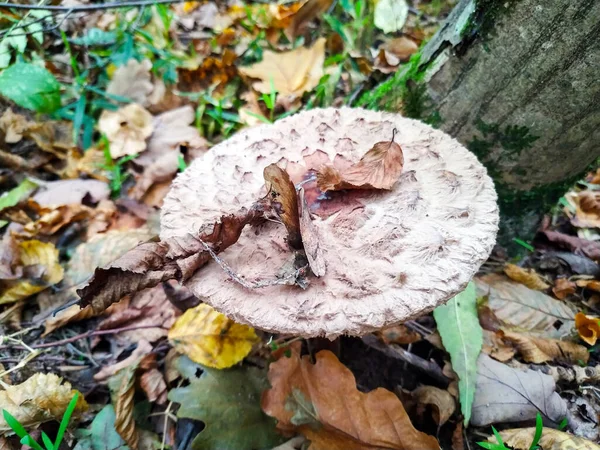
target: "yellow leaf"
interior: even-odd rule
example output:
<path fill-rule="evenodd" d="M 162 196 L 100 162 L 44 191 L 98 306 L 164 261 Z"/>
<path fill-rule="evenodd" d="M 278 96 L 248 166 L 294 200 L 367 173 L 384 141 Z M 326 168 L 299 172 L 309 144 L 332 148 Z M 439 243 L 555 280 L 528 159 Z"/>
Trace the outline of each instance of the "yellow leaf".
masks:
<path fill-rule="evenodd" d="M 6 390 L 0 391 L 0 409 L 5 409 L 21 423 L 26 428 L 34 426 L 52 420 L 60 421 L 69 403 L 75 394 L 79 394 L 74 414 L 75 418 L 88 409 L 88 405 L 82 394 L 72 389 L 70 383 L 61 384 L 63 379 L 54 374 L 44 374 L 38 373 L 19 385 L 6 386 Z M 0 414 L 0 436 L 11 429 Z"/>
<path fill-rule="evenodd" d="M 588 316 L 581 312 L 578 312 L 575 317 L 575 326 L 581 339 L 585 341 L 588 345 L 595 345 L 597 340 L 600 335 L 600 318 L 596 317 L 592 317 Z"/>
<path fill-rule="evenodd" d="M 600 445 L 580 437 L 574 436 L 568 433 L 549 428 L 544 428 L 539 443 L 539 448 L 546 450 L 600 450 Z M 512 429 L 501 431 L 500 433 L 506 445 L 517 450 L 528 450 L 530 447 L 536 432 L 536 427 Z M 487 441 L 495 443 L 497 439 L 492 435 Z"/>
<path fill-rule="evenodd" d="M 254 343 L 259 340 L 253 328 L 236 323 L 206 304 L 201 304 L 188 310 L 178 319 L 170 330 L 168 336 L 177 350 L 185 354 L 193 361 L 214 368 L 221 369 L 230 367 L 244 359 L 251 350 Z"/>
<path fill-rule="evenodd" d="M 239 68 L 239 72 L 249 77 L 262 80 L 253 84 L 253 88 L 262 93 L 271 93 L 271 79 L 274 88 L 281 96 L 299 96 L 317 86 L 324 72 L 323 68 L 326 39 L 320 38 L 309 48 L 300 47 L 291 51 L 279 53 L 271 51 L 264 51 L 262 61 L 251 66 Z"/>
<path fill-rule="evenodd" d="M 58 251 L 52 243 L 46 243 L 36 240 L 30 240 L 19 243 L 19 256 L 22 266 L 37 266 L 41 267 L 42 271 L 41 277 L 34 280 L 20 280 L 16 282 L 11 282 L 0 296 L 0 304 L 12 303 L 30 296 L 39 292 L 52 285 L 57 283 L 62 280 L 64 271 L 58 260 Z"/>
<path fill-rule="evenodd" d="M 503 330 L 499 332 L 502 338 L 512 343 L 522 356 L 525 361 L 537 364 L 552 361 L 575 364 L 580 362 L 587 363 L 589 357 L 589 353 L 585 347 L 572 342 L 553 339 L 538 338 L 515 332 Z"/>
<path fill-rule="evenodd" d="M 536 290 L 545 290 L 549 288 L 549 286 L 534 270 L 530 269 L 525 269 L 513 264 L 505 264 L 504 271 L 508 277 L 509 277 L 513 280 L 523 284 L 529 288 Z"/>

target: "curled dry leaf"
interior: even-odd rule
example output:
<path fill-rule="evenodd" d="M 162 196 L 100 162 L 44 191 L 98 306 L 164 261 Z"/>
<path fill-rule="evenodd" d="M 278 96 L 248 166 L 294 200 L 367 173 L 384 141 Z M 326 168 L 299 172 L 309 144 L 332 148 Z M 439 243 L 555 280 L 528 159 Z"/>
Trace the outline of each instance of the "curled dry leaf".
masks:
<path fill-rule="evenodd" d="M 12 303 L 27 298 L 32 295 L 42 291 L 48 287 L 57 283 L 62 280 L 64 271 L 62 267 L 59 263 L 59 253 L 52 243 L 46 243 L 36 240 L 31 240 L 18 243 L 18 257 L 27 274 L 27 269 L 41 269 L 30 271 L 32 278 L 5 282 L 1 285 L 0 304 Z"/>
<path fill-rule="evenodd" d="M 77 417 L 87 410 L 88 406 L 82 394 L 72 388 L 69 382 L 62 383 L 62 379 L 56 375 L 37 373 L 19 385 L 5 385 L 4 390 L 0 391 L 0 410 L 6 410 L 26 428 L 33 427 L 41 423 L 53 420 L 60 421 L 69 403 L 75 394 L 79 394 L 73 417 Z M 12 430 L 0 414 L 0 435 Z"/>
<path fill-rule="evenodd" d="M 296 36 L 302 33 L 303 29 L 312 21 L 327 11 L 333 2 L 332 0 L 306 0 L 300 8 L 292 17 L 291 23 L 286 28 L 285 33 L 290 42 L 294 42 Z"/>
<path fill-rule="evenodd" d="M 546 450 L 600 450 L 600 446 L 596 443 L 574 435 L 548 427 L 544 427 L 541 437 L 538 443 L 539 448 Z M 533 441 L 534 437 L 537 433 L 535 427 L 523 428 L 511 429 L 500 431 L 500 435 L 507 446 L 516 450 L 529 450 Z M 495 436 L 491 436 L 487 441 L 497 443 Z"/>
<path fill-rule="evenodd" d="M 71 150 L 75 147 L 73 143 L 73 123 L 65 121 L 46 121 L 41 123 L 34 123 L 24 132 L 24 137 L 34 140 L 40 149 L 44 151 L 52 154 L 60 159 L 65 159 Z"/>
<path fill-rule="evenodd" d="M 393 343 L 402 345 L 414 343 L 422 340 L 422 336 L 418 333 L 410 329 L 405 325 L 400 324 L 395 326 L 388 327 L 374 333 L 378 338 L 388 345 Z"/>
<path fill-rule="evenodd" d="M 591 228 L 600 227 L 600 193 L 587 190 L 578 193 L 574 192 L 568 193 L 565 197 L 569 202 L 575 206 L 576 211 L 575 216 L 571 221 L 574 226 L 582 228 L 588 227 Z"/>
<path fill-rule="evenodd" d="M 326 39 L 320 38 L 309 48 L 302 47 L 286 52 L 278 53 L 267 50 L 263 51 L 263 60 L 250 66 L 238 68 L 242 75 L 262 80 L 253 84 L 253 88 L 262 93 L 270 93 L 272 89 L 271 83 L 280 96 L 289 97 L 298 97 L 316 87 L 324 73 L 323 66 L 325 55 L 325 47 Z"/>
<path fill-rule="evenodd" d="M 20 114 L 14 113 L 11 108 L 7 108 L 0 118 L 0 131 L 4 132 L 3 142 L 7 144 L 13 144 L 18 142 L 23 138 L 23 134 L 28 130 L 32 123 L 28 121 L 26 117 Z"/>
<path fill-rule="evenodd" d="M 598 292 L 600 292 L 600 281 L 596 280 L 578 280 L 576 283 L 577 286 L 592 290 Z"/>
<path fill-rule="evenodd" d="M 487 305 L 499 320 L 507 327 L 518 328 L 532 335 L 548 338 L 560 338 L 571 333 L 574 326 L 574 316 L 576 312 L 567 304 L 538 291 L 527 288 L 525 285 L 507 280 L 503 275 L 495 274 L 489 274 L 475 278 L 478 297 L 487 298 Z"/>
<path fill-rule="evenodd" d="M 575 327 L 579 335 L 583 341 L 590 345 L 595 345 L 597 340 L 600 335 L 600 318 L 588 316 L 580 311 L 575 317 Z"/>
<path fill-rule="evenodd" d="M 427 405 L 433 406 L 432 416 L 439 428 L 452 416 L 456 408 L 456 404 L 455 400 L 449 392 L 432 386 L 421 386 L 412 392 L 412 397 L 417 401 L 417 414 L 422 417 L 424 415 Z"/>
<path fill-rule="evenodd" d="M 483 332 L 483 342 L 482 351 L 494 359 L 501 362 L 506 362 L 512 359 L 516 352 L 513 346 L 505 343 L 499 335 L 495 332 L 484 329 Z"/>
<path fill-rule="evenodd" d="M 548 289 L 550 286 L 532 269 L 525 269 L 514 264 L 506 264 L 504 267 L 504 271 L 506 275 L 510 278 L 515 281 L 523 284 L 529 288 L 540 291 Z"/>
<path fill-rule="evenodd" d="M 301 206 L 300 223 L 300 231 L 302 240 L 302 244 L 312 272 L 315 276 L 320 277 L 326 274 L 326 264 L 323 253 L 323 249 L 321 246 L 321 240 L 316 227 L 313 223 L 308 205 L 305 199 L 303 187 L 299 192 L 299 201 Z"/>
<path fill-rule="evenodd" d="M 175 323 L 168 334 L 169 339 L 180 353 L 186 354 L 191 360 L 209 367 L 220 369 L 231 367 L 241 361 L 247 356 L 258 339 L 254 329 L 246 325 L 237 324 L 233 321 L 206 304 L 202 304 L 186 311 Z"/>
<path fill-rule="evenodd" d="M 298 202 L 295 187 L 286 171 L 275 164 L 272 164 L 264 168 L 263 174 L 269 194 L 268 195 L 276 215 L 280 217 L 288 233 L 288 243 L 292 248 L 297 249 L 302 248 Z"/>
<path fill-rule="evenodd" d="M 558 299 L 563 300 L 576 292 L 576 284 L 573 282 L 565 278 L 559 278 L 555 280 L 555 285 L 552 289 L 553 293 Z"/>
<path fill-rule="evenodd" d="M 98 122 L 98 127 L 100 132 L 106 135 L 110 145 L 110 154 L 114 160 L 126 155 L 134 155 L 141 152 L 147 148 L 146 139 L 152 134 L 153 128 L 151 114 L 138 104 L 133 103 L 114 111 L 104 110 L 101 115 Z"/>
<path fill-rule="evenodd" d="M 317 174 L 317 185 L 323 191 L 350 189 L 383 189 L 390 190 L 398 179 L 402 171 L 404 163 L 403 151 L 398 143 L 394 142 L 395 134 L 395 129 L 391 141 L 378 142 L 363 156 L 359 162 L 342 171 L 332 166 L 324 166 Z"/>
<path fill-rule="evenodd" d="M 111 396 L 115 411 L 116 416 L 115 421 L 115 428 L 118 433 L 131 449 L 138 450 L 139 435 L 134 418 L 134 400 L 136 375 L 138 368 L 138 364 L 132 364 L 113 375 L 108 381 L 109 388 L 111 392 Z"/>
<path fill-rule="evenodd" d="M 295 351 L 290 358 L 284 357 L 269 366 L 269 380 L 272 388 L 263 394 L 262 407 L 265 412 L 278 420 L 277 428 L 283 432 L 298 432 L 304 435 L 311 443 L 309 450 L 359 450 L 371 448 L 402 449 L 440 449 L 436 439 L 418 431 L 413 427 L 399 399 L 392 393 L 380 387 L 366 394 L 357 390 L 354 376 L 330 351 L 324 350 L 316 354 L 316 364 L 311 364 L 309 356 L 300 357 Z M 340 399 L 343 399 L 344 408 L 340 408 Z"/>
<path fill-rule="evenodd" d="M 540 364 L 545 362 L 554 361 L 573 364 L 587 363 L 589 357 L 589 353 L 586 348 L 573 342 L 550 339 L 537 338 L 506 330 L 499 331 L 499 333 L 504 340 L 511 342 L 522 356 L 524 360 L 531 363 Z"/>
<path fill-rule="evenodd" d="M 522 371 L 508 366 L 492 359 L 486 355 L 481 354 L 478 361 L 478 374 L 476 391 L 472 409 L 471 425 L 479 426 L 508 422 L 518 422 L 535 418 L 538 412 L 550 420 L 559 423 L 567 414 L 567 404 L 555 391 L 555 383 L 551 376 L 532 370 Z"/>
<path fill-rule="evenodd" d="M 107 86 L 106 91 L 109 94 L 124 97 L 143 106 L 147 106 L 149 97 L 154 89 L 151 79 L 152 62 L 147 59 L 141 61 L 131 58 L 125 64 L 118 67 L 114 72 L 110 81 Z"/>
<path fill-rule="evenodd" d="M 140 385 L 150 402 L 155 402 L 159 404 L 165 404 L 167 397 L 167 386 L 164 378 L 161 372 L 157 368 L 152 368 L 149 370 L 144 372 L 140 377 Z"/>

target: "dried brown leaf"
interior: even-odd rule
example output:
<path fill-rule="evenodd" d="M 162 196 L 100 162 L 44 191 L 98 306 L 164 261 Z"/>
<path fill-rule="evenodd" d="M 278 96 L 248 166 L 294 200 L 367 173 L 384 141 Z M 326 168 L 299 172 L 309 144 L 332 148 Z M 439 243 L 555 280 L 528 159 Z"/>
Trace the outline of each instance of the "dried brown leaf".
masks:
<path fill-rule="evenodd" d="M 116 373 L 108 382 L 115 411 L 116 417 L 114 426 L 117 432 L 130 448 L 134 450 L 138 450 L 139 436 L 133 415 L 134 409 L 135 384 L 139 361 L 136 363 L 132 364 Z"/>
<path fill-rule="evenodd" d="M 552 339 L 547 339 L 537 338 L 506 330 L 503 330 L 499 332 L 503 339 L 512 343 L 527 362 L 538 364 L 551 361 L 555 361 L 564 363 L 577 364 L 581 362 L 587 363 L 589 357 L 589 353 L 585 347 L 571 342 Z"/>
<path fill-rule="evenodd" d="M 62 378 L 52 374 L 37 373 L 19 385 L 5 385 L 4 390 L 0 391 L 0 409 L 6 410 L 25 427 L 32 427 L 44 422 L 52 420 L 60 421 L 69 403 L 75 394 L 79 394 L 74 414 L 75 419 L 89 408 L 82 394 L 72 389 L 69 382 L 62 383 Z M 12 430 L 0 414 L 0 435 Z"/>
<path fill-rule="evenodd" d="M 411 39 L 405 36 L 402 36 L 397 38 L 392 39 L 384 43 L 382 47 L 385 51 L 390 53 L 399 59 L 400 62 L 408 61 L 411 55 L 417 52 L 419 48 L 417 43 Z"/>
<path fill-rule="evenodd" d="M 155 402 L 161 405 L 165 403 L 167 399 L 167 386 L 163 376 L 159 370 L 155 368 L 149 370 L 144 372 L 140 377 L 140 385 L 143 391 L 144 391 L 150 402 Z"/>
<path fill-rule="evenodd" d="M 303 29 L 312 21 L 327 11 L 332 4 L 334 0 L 307 0 L 293 16 L 291 22 L 287 28 L 286 26 L 285 34 L 292 43 L 295 39 L 295 37 L 302 33 Z"/>
<path fill-rule="evenodd" d="M 145 106 L 148 106 L 148 98 L 154 89 L 154 86 L 151 80 L 151 74 L 152 64 L 150 60 L 146 59 L 138 61 L 134 58 L 130 58 L 124 65 L 118 66 L 106 88 L 107 95 L 108 94 L 129 98 L 132 102 Z"/>
<path fill-rule="evenodd" d="M 413 427 L 399 399 L 389 391 L 379 388 L 366 394 L 358 391 L 353 373 L 339 362 L 333 353 L 325 350 L 316 354 L 316 364 L 311 364 L 309 356 L 300 357 L 296 352 L 290 358 L 284 357 L 269 366 L 269 380 L 272 388 L 263 394 L 262 407 L 265 412 L 278 420 L 277 428 L 284 432 L 300 432 L 311 442 L 310 450 L 365 450 L 371 448 L 402 449 L 440 449 L 436 439 L 418 431 Z M 343 399 L 345 407 L 340 409 L 340 399 Z"/>
<path fill-rule="evenodd" d="M 391 189 L 398 179 L 403 169 L 404 159 L 401 147 L 394 140 L 394 135 L 391 141 L 377 142 L 363 157 L 359 162 L 340 172 L 332 166 L 326 166 L 317 173 L 317 185 L 323 191 L 350 189 Z"/>
<path fill-rule="evenodd" d="M 430 405 L 434 407 L 432 413 L 433 419 L 440 428 L 452 415 L 456 408 L 456 401 L 448 391 L 431 386 L 421 386 L 412 392 L 412 397 L 417 401 L 417 414 L 422 417 L 425 412 L 425 405 Z"/>
<path fill-rule="evenodd" d="M 288 232 L 288 244 L 295 249 L 302 249 L 301 229 L 298 205 L 298 200 L 295 187 L 286 171 L 275 164 L 272 164 L 264 168 L 263 174 L 266 184 L 269 198 L 275 212 L 280 217 Z"/>
<path fill-rule="evenodd" d="M 162 283 L 162 287 L 168 300 L 173 306 L 181 311 L 185 311 L 198 305 L 201 301 L 188 288 L 173 281 L 170 281 Z"/>
<path fill-rule="evenodd" d="M 12 144 L 19 142 L 23 138 L 23 134 L 31 127 L 32 123 L 28 121 L 26 117 L 20 114 L 13 112 L 11 108 L 7 108 L 0 118 L 0 129 L 3 133 L 3 143 Z"/>
<path fill-rule="evenodd" d="M 575 326 L 581 339 L 585 341 L 588 345 L 595 345 L 597 340 L 600 335 L 600 318 L 588 316 L 581 312 L 580 312 L 575 315 Z"/>
<path fill-rule="evenodd" d="M 579 255 L 584 255 L 591 259 L 596 260 L 600 259 L 600 242 L 593 241 L 569 235 L 555 231 L 550 231 L 546 230 L 538 233 L 538 236 L 559 247 L 575 253 Z"/>
<path fill-rule="evenodd" d="M 151 114 L 140 105 L 133 103 L 114 111 L 104 110 L 99 118 L 98 125 L 100 132 L 104 133 L 109 141 L 110 145 L 110 154 L 114 160 L 126 155 L 134 155 L 143 151 L 147 148 L 146 140 L 152 133 L 153 129 L 152 118 Z"/>
<path fill-rule="evenodd" d="M 485 329 L 483 331 L 483 341 L 482 352 L 486 354 L 498 361 L 502 362 L 506 362 L 512 359 L 516 352 L 512 345 L 506 344 L 496 332 Z"/>
<path fill-rule="evenodd" d="M 321 239 L 315 226 L 312 221 L 309 208 L 304 195 L 304 189 L 301 188 L 299 194 L 299 199 L 301 207 L 300 224 L 300 230 L 302 242 L 306 256 L 308 260 L 310 268 L 314 275 L 318 277 L 325 275 L 326 271 L 326 265 L 321 244 Z"/>
<path fill-rule="evenodd" d="M 598 292 L 600 292 L 600 281 L 596 280 L 585 280 L 581 279 L 583 280 L 578 280 L 576 283 L 577 286 L 592 290 Z"/>
<path fill-rule="evenodd" d="M 600 450 L 600 446 L 596 443 L 574 435 L 548 427 L 544 427 L 540 440 L 538 444 L 540 449 L 547 450 Z M 529 428 L 523 428 L 511 429 L 500 431 L 500 434 L 503 440 L 508 447 L 516 450 L 529 450 L 537 432 L 534 426 Z M 487 441 L 497 443 L 495 436 L 491 436 Z"/>
<path fill-rule="evenodd" d="M 559 278 L 555 280 L 555 285 L 552 289 L 553 293 L 558 299 L 563 300 L 576 292 L 576 284 L 573 282 L 565 278 Z"/>
<path fill-rule="evenodd" d="M 129 357 L 117 363 L 104 367 L 94 375 L 94 379 L 98 382 L 105 382 L 115 374 L 123 369 L 135 366 L 136 368 L 140 363 L 140 361 L 152 351 L 152 345 L 148 342 L 143 340 L 138 343 L 136 348 Z"/>
<path fill-rule="evenodd" d="M 70 150 L 74 148 L 73 139 L 73 123 L 69 121 L 45 121 L 40 123 L 33 123 L 24 133 L 24 137 L 34 140 L 40 149 L 53 155 L 61 159 L 65 159 L 68 155 Z"/>
<path fill-rule="evenodd" d="M 506 264 L 504 267 L 504 271 L 506 275 L 510 278 L 515 281 L 523 284 L 531 289 L 542 291 L 548 289 L 550 286 L 532 269 L 525 269 L 518 266 L 514 264 Z"/>
<path fill-rule="evenodd" d="M 410 329 L 404 325 L 397 325 L 395 326 L 387 327 L 375 333 L 376 336 L 386 344 L 398 344 L 402 345 L 414 343 L 422 340 L 422 336 L 418 333 Z"/>

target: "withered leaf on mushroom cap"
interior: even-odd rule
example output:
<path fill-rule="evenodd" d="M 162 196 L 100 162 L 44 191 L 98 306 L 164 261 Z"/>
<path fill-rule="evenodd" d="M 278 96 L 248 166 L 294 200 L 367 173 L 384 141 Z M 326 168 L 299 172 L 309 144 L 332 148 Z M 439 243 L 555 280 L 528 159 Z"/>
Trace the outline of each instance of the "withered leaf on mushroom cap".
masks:
<path fill-rule="evenodd" d="M 299 198 L 301 207 L 300 226 L 301 236 L 306 256 L 308 260 L 311 270 L 315 276 L 320 277 L 326 274 L 326 263 L 323 256 L 323 251 L 320 245 L 319 237 L 315 226 L 312 222 L 308 205 L 304 196 L 304 189 L 301 188 L 299 192 Z"/>
<path fill-rule="evenodd" d="M 302 243 L 300 229 L 300 222 L 296 189 L 287 172 L 275 164 L 272 164 L 264 168 L 263 175 L 266 182 L 270 201 L 275 207 L 288 232 L 288 242 L 291 247 L 295 249 L 302 249 Z"/>
<path fill-rule="evenodd" d="M 377 142 L 358 162 L 342 172 L 331 166 L 326 166 L 317 173 L 317 183 L 320 190 L 327 191 L 349 189 L 382 189 L 389 190 L 396 182 L 402 171 L 404 162 L 403 152 L 399 144 L 393 141 L 397 130 L 393 131 L 392 141 Z"/>

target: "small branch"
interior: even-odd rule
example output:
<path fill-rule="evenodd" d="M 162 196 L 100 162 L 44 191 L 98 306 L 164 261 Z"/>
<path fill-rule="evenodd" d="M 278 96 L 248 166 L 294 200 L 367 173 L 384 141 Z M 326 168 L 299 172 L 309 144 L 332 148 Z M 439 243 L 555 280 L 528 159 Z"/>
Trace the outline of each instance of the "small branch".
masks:
<path fill-rule="evenodd" d="M 84 333 L 65 339 L 48 343 L 38 344 L 30 345 L 32 346 L 19 345 L 21 348 L 26 349 L 30 348 L 32 349 L 49 348 L 57 346 L 66 345 L 77 341 L 81 339 L 85 339 L 90 337 L 104 335 L 117 334 L 123 332 L 141 329 L 156 328 L 162 328 L 162 325 L 144 325 L 142 326 L 131 326 L 108 330 L 95 330 Z M 12 350 L 16 346 L 0 345 L 0 350 L 11 348 Z"/>
<path fill-rule="evenodd" d="M 30 10 L 39 10 L 71 12 L 92 11 L 114 9 L 133 7 L 138 7 L 149 6 L 159 4 L 165 4 L 180 3 L 185 0 L 132 0 L 130 1 L 116 2 L 92 4 L 88 5 L 67 6 L 49 5 L 33 5 L 10 3 L 0 3 L 0 8 L 8 8 Z"/>

